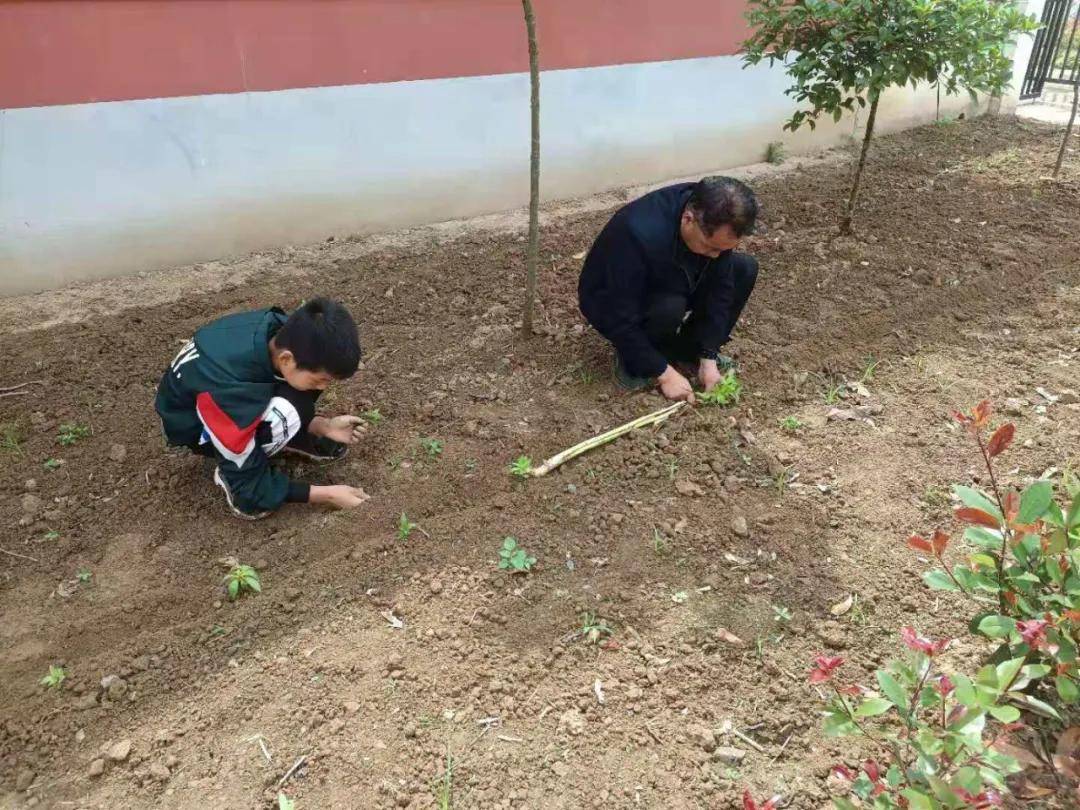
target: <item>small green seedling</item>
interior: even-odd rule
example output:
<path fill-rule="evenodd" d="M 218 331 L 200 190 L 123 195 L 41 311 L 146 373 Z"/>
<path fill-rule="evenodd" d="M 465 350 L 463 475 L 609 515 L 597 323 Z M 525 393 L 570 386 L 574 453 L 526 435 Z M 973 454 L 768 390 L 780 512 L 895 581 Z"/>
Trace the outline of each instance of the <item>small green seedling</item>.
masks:
<path fill-rule="evenodd" d="M 261 582 L 257 572 L 252 566 L 237 564 L 230 571 L 225 578 L 229 599 L 234 600 L 241 594 L 249 591 L 255 593 L 261 593 Z"/>
<path fill-rule="evenodd" d="M 48 673 L 39 682 L 47 688 L 54 689 L 58 689 L 66 678 L 67 674 L 63 666 L 50 665 Z"/>
<path fill-rule="evenodd" d="M 374 408 L 361 413 L 361 418 L 373 425 L 377 425 L 384 421 L 385 417 L 383 416 L 378 408 Z"/>
<path fill-rule="evenodd" d="M 768 143 L 766 154 L 766 162 L 775 165 L 779 165 L 785 162 L 786 156 L 786 149 L 783 143 L 778 141 Z"/>
<path fill-rule="evenodd" d="M 418 524 L 411 521 L 403 511 L 400 516 L 397 527 L 397 535 L 398 539 L 404 541 L 408 539 L 412 531 L 418 528 Z"/>
<path fill-rule="evenodd" d="M 881 363 L 881 361 L 872 355 L 868 355 L 865 360 L 859 381 L 864 384 L 868 383 L 873 380 L 877 370 Z"/>
<path fill-rule="evenodd" d="M 76 572 L 76 577 L 81 584 L 87 584 L 91 582 L 92 578 L 92 573 L 89 569 L 81 568 Z"/>
<path fill-rule="evenodd" d="M 430 460 L 436 460 L 443 452 L 443 442 L 437 439 L 424 437 L 419 442 Z"/>
<path fill-rule="evenodd" d="M 653 533 L 652 546 L 655 553 L 659 556 L 663 556 L 668 553 L 669 547 L 667 541 L 662 532 L 657 527 L 653 527 Z"/>
<path fill-rule="evenodd" d="M 73 445 L 78 441 L 90 435 L 90 429 L 86 426 L 74 423 L 67 423 L 60 426 L 58 441 L 61 446 L 69 446 Z"/>
<path fill-rule="evenodd" d="M 278 810 L 295 810 L 295 802 L 287 797 L 283 792 L 279 792 L 278 797 Z"/>
<path fill-rule="evenodd" d="M 742 393 L 742 384 L 737 378 L 734 369 L 728 371 L 712 389 L 699 395 L 698 400 L 704 404 L 722 406 L 738 403 Z"/>
<path fill-rule="evenodd" d="M 17 422 L 5 422 L 0 425 L 0 449 L 21 456 L 22 454 L 21 446 L 26 438 L 25 432 L 21 424 Z"/>
<path fill-rule="evenodd" d="M 499 564 L 499 569 L 508 570 L 514 573 L 528 573 L 536 562 L 536 558 L 528 555 L 524 548 L 520 547 L 516 538 L 507 536 L 499 552 L 500 559 Z"/>
<path fill-rule="evenodd" d="M 785 432 L 794 433 L 801 429 L 804 425 L 796 416 L 788 416 L 778 421 L 781 427 Z"/>
<path fill-rule="evenodd" d="M 54 458 L 49 458 L 44 462 L 43 466 L 47 469 L 51 471 L 58 469 L 64 463 L 62 460 Z"/>
<path fill-rule="evenodd" d="M 824 401 L 828 405 L 835 405 L 840 401 L 843 390 L 843 386 L 839 384 L 826 387 L 823 396 Z"/>
<path fill-rule="evenodd" d="M 789 609 L 783 606 L 777 605 L 772 606 L 774 614 L 774 621 L 782 624 L 790 622 L 792 618 L 792 615 Z"/>
<path fill-rule="evenodd" d="M 56 540 L 60 537 L 60 533 L 55 530 L 50 530 L 44 534 L 43 539 L 47 541 L 52 541 Z"/>
<path fill-rule="evenodd" d="M 532 461 L 529 456 L 523 455 L 515 459 L 509 466 L 509 470 L 510 474 L 519 478 L 526 478 L 531 475 L 532 467 Z"/>
<path fill-rule="evenodd" d="M 582 613 L 582 625 L 579 631 L 579 635 L 583 637 L 590 643 L 597 644 L 605 638 L 613 635 L 613 630 L 605 620 L 597 617 L 595 613 L 589 612 Z"/>
<path fill-rule="evenodd" d="M 471 458 L 467 458 L 464 462 L 464 466 L 467 472 L 470 473 L 474 472 L 478 467 L 478 463 L 476 459 Z"/>

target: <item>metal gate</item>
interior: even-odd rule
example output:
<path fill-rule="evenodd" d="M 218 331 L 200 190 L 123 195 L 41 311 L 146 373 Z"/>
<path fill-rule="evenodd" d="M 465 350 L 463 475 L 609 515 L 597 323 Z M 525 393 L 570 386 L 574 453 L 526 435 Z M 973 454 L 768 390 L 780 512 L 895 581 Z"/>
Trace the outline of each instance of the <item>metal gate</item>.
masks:
<path fill-rule="evenodd" d="M 1076 86 L 1080 72 L 1080 0 L 1046 0 L 1043 13 L 1041 27 L 1037 32 L 1032 53 L 1020 94 L 1021 99 L 1039 98 L 1046 83 Z"/>

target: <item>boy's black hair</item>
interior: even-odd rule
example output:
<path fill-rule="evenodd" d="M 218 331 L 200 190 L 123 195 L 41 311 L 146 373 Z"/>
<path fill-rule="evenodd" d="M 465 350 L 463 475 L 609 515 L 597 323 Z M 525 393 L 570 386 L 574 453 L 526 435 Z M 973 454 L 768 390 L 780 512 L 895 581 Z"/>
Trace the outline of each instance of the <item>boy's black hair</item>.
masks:
<path fill-rule="evenodd" d="M 730 225 L 737 236 L 744 236 L 753 232 L 758 212 L 758 203 L 754 192 L 743 182 L 730 177 L 720 176 L 705 177 L 693 186 L 690 197 L 687 204 L 693 212 L 698 223 L 707 236 L 711 236 L 717 228 L 725 224 Z"/>
<path fill-rule="evenodd" d="M 300 369 L 315 372 L 324 371 L 339 379 L 351 377 L 357 370 L 361 357 L 361 352 L 356 325 L 348 310 L 339 302 L 325 298 L 316 298 L 306 302 L 292 313 L 274 336 L 276 348 L 291 351 Z"/>

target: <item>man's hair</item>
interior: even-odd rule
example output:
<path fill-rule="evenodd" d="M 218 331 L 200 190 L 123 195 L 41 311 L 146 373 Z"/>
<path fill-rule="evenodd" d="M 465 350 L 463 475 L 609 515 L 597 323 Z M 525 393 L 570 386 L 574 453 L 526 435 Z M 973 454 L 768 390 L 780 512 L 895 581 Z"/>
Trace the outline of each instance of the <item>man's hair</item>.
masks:
<path fill-rule="evenodd" d="M 730 225 L 737 236 L 744 236 L 753 232 L 758 212 L 758 203 L 753 191 L 744 183 L 734 178 L 723 176 L 713 176 L 704 178 L 694 185 L 687 204 L 698 223 L 707 236 L 711 236 L 719 226 Z"/>
<path fill-rule="evenodd" d="M 276 347 L 281 350 L 289 350 L 293 355 L 299 369 L 316 372 L 324 371 L 339 379 L 351 377 L 357 370 L 361 357 L 361 352 L 356 325 L 348 310 L 339 302 L 325 298 L 316 298 L 306 302 L 293 312 L 274 337 Z"/>

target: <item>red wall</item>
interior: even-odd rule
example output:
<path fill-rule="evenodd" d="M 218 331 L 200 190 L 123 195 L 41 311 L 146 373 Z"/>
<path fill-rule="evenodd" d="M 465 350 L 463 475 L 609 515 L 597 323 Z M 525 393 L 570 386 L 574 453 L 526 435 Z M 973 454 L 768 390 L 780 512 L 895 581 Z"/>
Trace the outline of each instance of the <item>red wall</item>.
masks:
<path fill-rule="evenodd" d="M 527 52 L 521 5 L 517 0 L 31 0 L 0 2 L 0 108 L 381 82 L 527 71 Z M 542 68 L 546 70 L 732 54 L 745 35 L 744 0 L 535 0 Z"/>

